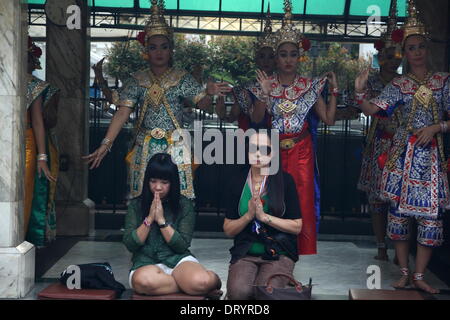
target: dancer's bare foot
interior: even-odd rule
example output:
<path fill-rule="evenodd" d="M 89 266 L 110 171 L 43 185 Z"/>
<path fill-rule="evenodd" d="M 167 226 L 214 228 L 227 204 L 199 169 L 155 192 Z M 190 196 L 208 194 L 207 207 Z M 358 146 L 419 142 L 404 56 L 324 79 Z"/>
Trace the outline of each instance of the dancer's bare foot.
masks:
<path fill-rule="evenodd" d="M 413 286 L 416 288 L 424 291 L 431 294 L 436 294 L 440 293 L 439 289 L 436 289 L 432 287 L 423 280 L 417 280 L 413 281 Z"/>
<path fill-rule="evenodd" d="M 378 248 L 380 249 L 378 249 L 378 253 L 375 257 L 374 255 L 374 259 L 379 260 L 385 261 L 389 261 L 389 258 L 387 254 L 387 249 Z"/>
<path fill-rule="evenodd" d="M 409 270 L 406 268 L 401 268 L 400 271 L 402 276 L 401 277 L 399 280 L 392 284 L 392 288 L 393 287 L 397 289 L 403 289 L 410 285 L 410 277 Z"/>
<path fill-rule="evenodd" d="M 414 273 L 413 278 L 413 286 L 416 288 L 424 291 L 431 294 L 437 294 L 441 292 L 439 290 L 432 287 L 427 283 L 424 280 L 424 274 L 422 273 Z"/>
<path fill-rule="evenodd" d="M 403 289 L 410 285 L 410 277 L 408 276 L 401 276 L 401 278 L 399 280 L 392 284 L 392 287 L 398 289 Z"/>

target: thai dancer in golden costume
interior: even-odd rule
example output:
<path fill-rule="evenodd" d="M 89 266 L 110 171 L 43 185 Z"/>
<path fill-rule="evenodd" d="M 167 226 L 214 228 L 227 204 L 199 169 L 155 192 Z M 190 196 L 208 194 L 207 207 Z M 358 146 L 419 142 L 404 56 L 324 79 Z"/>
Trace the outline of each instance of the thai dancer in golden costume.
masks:
<path fill-rule="evenodd" d="M 411 217 L 417 221 L 417 250 L 415 268 L 412 278 L 413 285 L 429 293 L 440 292 L 424 281 L 424 273 L 432 254 L 433 248 L 443 244 L 443 224 L 442 215 L 449 202 L 449 192 L 447 176 L 447 166 L 443 146 L 443 134 L 448 131 L 448 113 L 450 109 L 450 79 L 448 73 L 432 72 L 427 59 L 429 54 L 427 33 L 423 24 L 420 20 L 413 0 L 408 0 L 409 4 L 407 21 L 403 28 L 404 32 L 402 39 L 403 53 L 407 61 L 405 75 L 393 79 L 383 90 L 380 95 L 370 101 L 365 98 L 368 78 L 368 70 L 361 73 L 355 81 L 356 95 L 362 110 L 367 115 L 375 114 L 380 117 L 390 117 L 399 109 L 400 124 L 393 137 L 392 146 L 380 162 L 383 168 L 381 179 L 380 192 L 381 197 L 390 201 L 387 232 L 389 238 L 394 241 L 402 278 L 392 286 L 402 289 L 410 283 L 410 273 L 408 264 Z"/>

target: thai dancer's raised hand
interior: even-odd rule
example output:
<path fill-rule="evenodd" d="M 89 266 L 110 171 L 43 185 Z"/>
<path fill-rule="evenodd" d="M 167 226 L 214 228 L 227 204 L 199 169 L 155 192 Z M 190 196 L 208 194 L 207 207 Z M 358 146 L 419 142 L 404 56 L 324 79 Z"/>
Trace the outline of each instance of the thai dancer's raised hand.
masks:
<path fill-rule="evenodd" d="M 366 90 L 367 86 L 368 79 L 370 70 L 370 68 L 367 68 L 358 75 L 355 80 L 355 91 L 358 93 L 364 92 Z"/>
<path fill-rule="evenodd" d="M 323 76 L 326 76 L 332 88 L 338 88 L 338 84 L 336 74 L 333 72 L 328 72 Z"/>
<path fill-rule="evenodd" d="M 261 70 L 256 70 L 257 78 L 258 83 L 259 83 L 264 94 L 264 95 L 268 96 L 271 92 L 272 88 L 271 86 L 271 82 L 269 78 L 265 72 Z"/>

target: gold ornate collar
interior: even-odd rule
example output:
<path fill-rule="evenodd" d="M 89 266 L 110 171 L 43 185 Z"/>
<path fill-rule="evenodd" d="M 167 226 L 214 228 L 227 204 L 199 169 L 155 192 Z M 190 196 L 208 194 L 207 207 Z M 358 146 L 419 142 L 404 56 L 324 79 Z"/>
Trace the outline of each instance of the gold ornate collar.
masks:
<path fill-rule="evenodd" d="M 172 87 L 176 86 L 182 78 L 186 73 L 186 71 L 180 70 L 173 68 L 168 69 L 165 73 L 157 78 L 149 68 L 144 70 L 139 71 L 133 74 L 133 77 L 137 80 L 139 85 L 143 87 L 150 88 L 154 84 L 156 84 L 165 90 L 167 90 Z"/>
<path fill-rule="evenodd" d="M 414 74 L 410 73 L 407 74 L 407 78 L 408 77 L 414 81 L 418 84 L 420 85 L 424 85 L 428 83 L 429 81 L 429 80 L 433 74 L 433 73 L 429 71 L 426 75 L 423 80 L 418 79 Z"/>

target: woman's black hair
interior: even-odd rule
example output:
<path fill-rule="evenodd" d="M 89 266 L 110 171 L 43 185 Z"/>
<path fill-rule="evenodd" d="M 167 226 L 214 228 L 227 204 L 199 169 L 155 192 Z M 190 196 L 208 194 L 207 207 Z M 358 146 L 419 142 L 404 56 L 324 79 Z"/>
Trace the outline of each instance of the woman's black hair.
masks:
<path fill-rule="evenodd" d="M 277 217 L 282 217 L 285 211 L 284 192 L 284 185 L 283 172 L 280 159 L 281 152 L 279 149 L 275 151 L 272 147 L 271 158 L 278 157 L 279 168 L 275 174 L 268 176 L 266 184 L 267 184 L 267 190 L 269 210 L 270 214 Z M 270 129 L 256 129 L 254 134 L 264 134 L 268 136 L 271 145 L 273 146 L 269 132 L 270 132 Z M 249 155 L 249 146 L 250 136 L 246 143 L 246 163 L 250 168 Z"/>
<path fill-rule="evenodd" d="M 158 179 L 170 181 L 170 187 L 167 199 L 174 215 L 176 218 L 180 205 L 180 184 L 178 168 L 176 164 L 172 160 L 170 154 L 164 153 L 157 153 L 148 162 L 144 177 L 142 195 L 141 194 L 142 204 L 141 206 L 142 210 L 142 217 L 143 219 L 148 216 L 149 212 L 154 196 L 150 189 L 150 179 Z"/>

